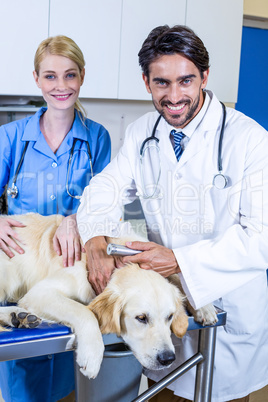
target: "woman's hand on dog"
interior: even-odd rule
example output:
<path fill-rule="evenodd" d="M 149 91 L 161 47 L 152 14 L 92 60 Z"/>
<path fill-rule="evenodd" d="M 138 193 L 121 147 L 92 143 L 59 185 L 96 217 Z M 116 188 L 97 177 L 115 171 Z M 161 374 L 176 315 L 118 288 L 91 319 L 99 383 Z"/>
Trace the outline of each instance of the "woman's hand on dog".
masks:
<path fill-rule="evenodd" d="M 0 218 L 0 249 L 2 249 L 6 255 L 10 258 L 14 257 L 15 254 L 13 253 L 11 249 L 12 249 L 19 253 L 19 254 L 23 254 L 24 250 L 17 244 L 15 240 L 20 241 L 20 240 L 19 236 L 13 228 L 14 227 L 24 227 L 25 225 L 18 221 L 13 219 L 8 216 L 3 216 L 1 217 Z"/>
<path fill-rule="evenodd" d="M 104 236 L 98 236 L 89 240 L 85 245 L 87 255 L 87 259 L 88 279 L 94 290 L 97 295 L 101 293 L 107 285 L 113 272 L 115 268 L 115 259 L 111 256 L 107 255 L 107 243 Z"/>
<path fill-rule="evenodd" d="M 139 250 L 143 252 L 132 256 L 127 256 L 122 259 L 124 264 L 129 263 L 137 263 L 142 269 L 149 270 L 153 270 L 165 277 L 167 277 L 173 274 L 181 272 L 178 263 L 174 254 L 172 250 L 168 248 L 153 242 L 146 242 L 135 241 L 131 242 L 127 242 L 126 246 L 132 249 Z"/>
<path fill-rule="evenodd" d="M 63 261 L 63 267 L 73 266 L 75 261 L 81 261 L 81 252 L 85 252 L 81 245 L 79 232 L 78 231 L 76 219 L 76 214 L 74 214 L 64 218 L 61 224 L 58 228 L 53 238 L 53 245 L 54 249 L 58 255 L 62 255 Z"/>

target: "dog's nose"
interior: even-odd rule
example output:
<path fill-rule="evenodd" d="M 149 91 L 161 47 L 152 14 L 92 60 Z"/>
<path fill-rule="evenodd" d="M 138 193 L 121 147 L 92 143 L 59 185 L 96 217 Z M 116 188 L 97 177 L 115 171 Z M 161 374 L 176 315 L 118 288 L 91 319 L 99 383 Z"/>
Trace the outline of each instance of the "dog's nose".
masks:
<path fill-rule="evenodd" d="M 161 365 L 166 366 L 170 365 L 175 359 L 176 358 L 174 353 L 171 351 L 165 351 L 161 353 L 160 352 L 157 356 L 157 359 Z"/>

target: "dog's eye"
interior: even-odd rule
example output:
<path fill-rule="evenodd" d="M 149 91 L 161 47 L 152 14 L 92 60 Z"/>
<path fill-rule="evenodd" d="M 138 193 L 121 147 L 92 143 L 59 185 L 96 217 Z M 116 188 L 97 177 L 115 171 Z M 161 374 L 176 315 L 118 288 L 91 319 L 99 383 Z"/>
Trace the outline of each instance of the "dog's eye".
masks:
<path fill-rule="evenodd" d="M 141 315 L 134 317 L 137 318 L 135 319 L 144 324 L 146 324 L 148 323 L 148 319 L 146 315 Z"/>
<path fill-rule="evenodd" d="M 168 321 L 171 321 L 173 317 L 173 314 L 172 314 L 168 317 Z"/>

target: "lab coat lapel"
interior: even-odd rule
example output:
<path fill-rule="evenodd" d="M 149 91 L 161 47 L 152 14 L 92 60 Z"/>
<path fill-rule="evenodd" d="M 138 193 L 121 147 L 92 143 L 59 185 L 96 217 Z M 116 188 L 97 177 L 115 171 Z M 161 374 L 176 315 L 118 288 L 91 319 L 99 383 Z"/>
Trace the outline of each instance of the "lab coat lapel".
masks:
<path fill-rule="evenodd" d="M 178 167 L 182 167 L 190 161 L 195 157 L 203 150 L 209 146 L 210 141 L 212 141 L 215 137 L 221 123 L 222 111 L 222 107 L 218 100 L 214 97 L 211 102 L 204 117 L 192 135 L 189 142 L 178 163 Z"/>
<path fill-rule="evenodd" d="M 174 150 L 170 138 L 170 133 L 173 128 L 174 127 L 170 126 L 163 118 L 160 121 L 156 131 L 156 137 L 159 138 L 159 142 L 160 154 L 164 154 L 164 156 L 163 160 L 165 160 L 166 165 L 168 160 L 169 162 L 170 160 L 172 168 L 177 162 L 177 161 Z"/>
<path fill-rule="evenodd" d="M 206 141 L 206 138 L 205 133 L 200 130 L 197 131 L 199 132 L 196 131 L 191 138 L 188 144 L 179 161 L 178 162 L 178 167 L 180 167 L 184 165 L 194 157 L 204 148 L 208 146 L 208 141 Z"/>
<path fill-rule="evenodd" d="M 165 132 L 161 131 L 161 127 L 159 127 L 159 132 L 157 136 L 160 140 L 159 147 L 160 145 L 160 150 L 164 155 L 165 164 L 169 160 L 173 168 L 175 166 L 180 167 L 187 163 L 190 160 L 205 147 L 209 145 L 206 139 L 205 131 L 201 128 L 196 131 L 191 138 L 179 161 L 177 161 L 173 146 L 170 139 L 170 132 Z"/>

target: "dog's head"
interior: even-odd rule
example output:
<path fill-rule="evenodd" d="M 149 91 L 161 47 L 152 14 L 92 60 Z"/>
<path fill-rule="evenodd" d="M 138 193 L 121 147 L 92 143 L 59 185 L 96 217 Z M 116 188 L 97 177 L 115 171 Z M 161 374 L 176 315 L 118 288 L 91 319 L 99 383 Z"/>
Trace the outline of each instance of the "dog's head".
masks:
<path fill-rule="evenodd" d="M 102 334 L 114 333 L 122 337 L 131 349 L 136 357 L 145 368 L 156 370 L 167 367 L 175 360 L 174 347 L 171 340 L 171 330 L 178 337 L 183 337 L 188 328 L 188 319 L 183 306 L 183 297 L 178 289 L 161 276 L 155 272 L 141 269 L 136 265 L 131 264 L 114 272 L 112 278 L 104 292 L 95 298 L 89 306 L 96 316 L 99 322 L 100 327 Z"/>

